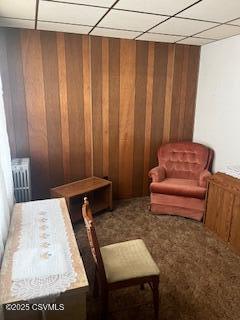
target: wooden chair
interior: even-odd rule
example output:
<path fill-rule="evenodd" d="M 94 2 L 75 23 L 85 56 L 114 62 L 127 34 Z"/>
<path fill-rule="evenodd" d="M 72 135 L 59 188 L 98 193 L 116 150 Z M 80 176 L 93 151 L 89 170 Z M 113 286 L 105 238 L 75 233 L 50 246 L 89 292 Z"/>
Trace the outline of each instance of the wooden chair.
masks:
<path fill-rule="evenodd" d="M 143 241 L 144 240 L 139 239 L 108 245 L 100 248 L 94 226 L 93 217 L 87 198 L 84 198 L 84 203 L 82 207 L 82 213 L 87 231 L 88 238 L 91 250 L 94 260 L 96 268 L 94 289 L 95 293 L 98 292 L 98 284 L 101 290 L 102 304 L 102 311 L 101 316 L 103 320 L 107 319 L 108 307 L 108 295 L 110 290 L 120 289 L 126 287 L 137 285 L 140 285 L 142 289 L 145 283 L 149 284 L 152 290 L 155 315 L 155 318 L 158 319 L 159 311 L 159 270 Z"/>

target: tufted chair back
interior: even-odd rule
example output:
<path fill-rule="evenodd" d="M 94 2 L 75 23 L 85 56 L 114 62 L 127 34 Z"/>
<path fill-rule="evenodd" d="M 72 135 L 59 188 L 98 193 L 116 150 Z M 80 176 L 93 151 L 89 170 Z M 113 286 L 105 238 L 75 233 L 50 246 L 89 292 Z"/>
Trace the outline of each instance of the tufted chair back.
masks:
<path fill-rule="evenodd" d="M 169 143 L 161 146 L 158 151 L 158 157 L 159 165 L 165 169 L 167 178 L 192 179 L 198 179 L 201 172 L 206 169 L 211 170 L 212 161 L 213 157 L 213 151 L 205 146 L 197 143 L 189 142 L 178 142 L 176 143 Z"/>

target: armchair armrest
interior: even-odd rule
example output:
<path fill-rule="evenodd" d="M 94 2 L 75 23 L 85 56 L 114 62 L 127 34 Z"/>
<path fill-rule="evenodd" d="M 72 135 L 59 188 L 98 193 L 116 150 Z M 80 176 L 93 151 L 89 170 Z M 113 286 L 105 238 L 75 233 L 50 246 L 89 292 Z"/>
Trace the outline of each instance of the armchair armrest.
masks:
<path fill-rule="evenodd" d="M 202 187 L 206 188 L 207 186 L 207 182 L 211 175 L 211 173 L 207 170 L 205 170 L 200 173 L 199 182 L 199 186 Z"/>
<path fill-rule="evenodd" d="M 166 175 L 165 170 L 163 167 L 159 166 L 157 167 L 156 167 L 150 170 L 148 175 L 152 180 L 152 182 L 159 182 L 165 179 Z"/>

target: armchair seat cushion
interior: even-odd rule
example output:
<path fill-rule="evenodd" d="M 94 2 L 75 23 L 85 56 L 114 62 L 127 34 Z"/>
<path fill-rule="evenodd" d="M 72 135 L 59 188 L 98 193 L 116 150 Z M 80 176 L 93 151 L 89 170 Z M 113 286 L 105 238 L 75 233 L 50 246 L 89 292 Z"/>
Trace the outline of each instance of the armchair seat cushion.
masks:
<path fill-rule="evenodd" d="M 109 245 L 100 248 L 104 266 L 107 280 L 109 284 L 110 283 L 136 278 L 159 275 L 159 270 L 147 248 L 144 242 L 140 239 L 135 239 L 137 240 L 132 240 Z"/>
<path fill-rule="evenodd" d="M 150 185 L 150 189 L 152 193 L 159 193 L 163 194 L 180 196 L 187 197 L 191 197 L 200 199 L 204 199 L 205 197 L 206 192 L 206 188 L 202 187 L 199 186 L 197 180 L 182 179 L 170 178 L 166 178 L 166 179 L 160 182 L 152 182 Z"/>

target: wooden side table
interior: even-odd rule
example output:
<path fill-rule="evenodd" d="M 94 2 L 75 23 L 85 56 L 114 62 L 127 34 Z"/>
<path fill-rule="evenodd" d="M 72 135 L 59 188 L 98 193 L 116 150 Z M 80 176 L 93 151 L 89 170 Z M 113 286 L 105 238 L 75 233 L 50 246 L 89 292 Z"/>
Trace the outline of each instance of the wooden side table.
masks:
<path fill-rule="evenodd" d="M 104 179 L 93 176 L 89 178 L 81 180 L 67 184 L 53 188 L 50 191 L 52 198 L 64 197 L 66 201 L 70 214 L 71 219 L 73 223 L 74 223 L 82 219 L 81 208 L 83 203 L 83 199 L 86 195 L 88 197 L 92 210 L 95 213 L 105 209 L 109 209 L 112 210 L 112 182 Z"/>

